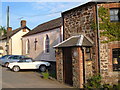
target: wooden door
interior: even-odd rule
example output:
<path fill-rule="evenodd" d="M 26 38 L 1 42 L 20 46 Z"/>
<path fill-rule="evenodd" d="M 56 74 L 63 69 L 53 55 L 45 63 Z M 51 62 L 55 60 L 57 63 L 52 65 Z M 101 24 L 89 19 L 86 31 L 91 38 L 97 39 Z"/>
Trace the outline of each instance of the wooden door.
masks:
<path fill-rule="evenodd" d="M 63 48 L 63 69 L 64 81 L 66 84 L 73 85 L 73 79 L 72 81 L 73 76 L 72 67 L 72 53 L 71 48 Z"/>

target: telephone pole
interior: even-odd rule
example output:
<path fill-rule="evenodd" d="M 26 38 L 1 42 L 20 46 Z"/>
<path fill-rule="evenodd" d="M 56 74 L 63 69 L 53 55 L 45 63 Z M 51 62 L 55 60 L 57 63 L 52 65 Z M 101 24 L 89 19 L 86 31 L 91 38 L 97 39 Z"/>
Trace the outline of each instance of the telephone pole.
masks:
<path fill-rule="evenodd" d="M 9 26 L 9 5 L 7 8 L 7 29 Z"/>
<path fill-rule="evenodd" d="M 8 31 L 9 25 L 9 5 L 7 8 L 7 42 L 6 46 L 7 50 L 6 48 L 7 54 L 8 56 L 9 54 L 9 29 Z"/>

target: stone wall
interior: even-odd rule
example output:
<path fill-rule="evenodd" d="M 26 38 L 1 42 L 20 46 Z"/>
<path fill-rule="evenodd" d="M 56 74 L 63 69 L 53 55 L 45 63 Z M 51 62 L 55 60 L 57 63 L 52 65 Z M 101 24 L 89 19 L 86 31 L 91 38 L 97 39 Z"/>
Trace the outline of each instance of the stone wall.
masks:
<path fill-rule="evenodd" d="M 92 48 L 91 49 L 91 54 L 92 52 L 91 57 L 92 61 L 86 61 L 86 56 L 82 54 L 86 54 L 87 53 L 83 53 L 83 49 L 81 47 L 77 48 L 72 48 L 72 52 L 73 52 L 72 56 L 73 72 L 73 86 L 76 87 L 80 87 L 82 88 L 84 83 L 86 82 L 89 77 L 93 75 L 93 67 L 95 73 L 98 72 L 98 64 L 97 62 L 98 58 L 97 60 L 98 56 L 97 58 L 98 53 L 97 46 L 97 34 L 95 30 L 93 30 L 92 25 L 94 22 L 95 24 L 95 19 L 96 15 L 95 10 L 95 4 L 92 3 L 88 3 L 88 4 L 81 6 L 66 12 L 62 14 L 63 18 L 64 26 L 63 24 L 64 32 L 64 40 L 65 40 L 71 37 L 71 36 L 78 35 L 82 34 L 87 36 L 93 40 L 94 44 Z M 74 52 L 76 51 L 78 55 L 79 56 L 74 56 Z M 93 62 L 96 65 L 92 65 Z"/>
<path fill-rule="evenodd" d="M 94 64 L 93 66 L 95 74 L 97 71 L 98 73 L 98 49 L 97 45 L 98 47 L 97 40 L 97 34 L 96 29 L 95 31 L 92 27 L 93 23 L 95 23 L 96 19 L 95 4 L 91 3 L 88 3 L 88 4 L 81 6 L 66 12 L 62 14 L 64 23 L 64 33 L 63 37 L 64 35 L 64 40 L 65 40 L 70 37 L 76 35 L 83 34 L 87 36 L 91 39 L 93 40 L 94 44 L 92 48 L 92 54 L 91 56 L 93 60 L 93 64 Z"/>
<path fill-rule="evenodd" d="M 74 47 L 73 49 L 72 47 L 72 53 L 73 77 L 73 86 L 76 87 L 84 87 L 82 86 L 84 82 L 85 81 L 98 71 L 99 64 L 97 63 L 100 63 L 100 72 L 103 78 L 102 81 L 104 83 L 108 83 L 112 84 L 113 83 L 117 83 L 120 78 L 120 73 L 118 72 L 113 72 L 112 69 L 112 57 L 111 51 L 112 53 L 112 48 L 116 48 L 114 47 L 120 48 L 118 42 L 113 42 L 105 44 L 101 43 L 100 46 L 100 62 L 98 62 L 98 42 L 97 31 L 92 28 L 92 23 L 93 25 L 96 21 L 96 11 L 95 4 L 91 3 L 86 3 L 88 4 L 83 5 L 67 11 L 63 13 L 62 12 L 63 22 L 63 28 L 64 34 L 63 32 L 64 41 L 72 36 L 76 35 L 83 34 L 87 36 L 93 40 L 94 44 L 92 48 L 91 49 L 91 61 L 86 59 L 87 57 L 87 55 L 84 49 L 84 54 L 83 52 L 83 48 L 79 47 L 79 48 Z M 64 82 L 63 77 L 63 58 L 62 49 L 59 49 L 58 52 L 55 53 L 59 55 L 56 55 L 57 65 L 57 73 L 58 81 L 63 82 Z M 103 40 L 105 38 L 100 38 L 100 40 Z M 75 53 L 76 51 L 76 57 L 75 55 L 74 51 Z M 114 3 L 113 6 L 115 7 Z M 107 4 L 109 6 L 108 2 Z M 102 5 L 105 6 L 107 6 L 106 5 Z M 112 6 L 111 4 L 110 6 Z M 77 55 L 78 53 L 78 57 Z"/>
<path fill-rule="evenodd" d="M 113 71 L 113 63 L 112 60 L 113 62 L 112 57 L 113 59 L 112 54 L 112 49 L 115 48 L 120 48 L 120 41 L 115 41 L 107 43 L 103 43 L 101 42 L 108 39 L 108 38 L 104 36 L 101 36 L 100 39 L 100 43 L 101 41 L 100 46 L 100 70 L 102 77 L 102 82 L 106 84 L 112 84 L 110 85 L 117 84 L 120 79 L 120 72 L 118 71 Z M 112 4 L 108 3 L 106 4 L 100 4 L 97 6 L 102 6 L 106 8 L 120 8 L 120 3 L 110 3 Z"/>
<path fill-rule="evenodd" d="M 100 69 L 102 77 L 102 82 L 104 83 L 114 85 L 112 84 L 117 84 L 120 79 L 120 72 L 118 71 L 113 71 L 113 67 L 112 56 L 112 49 L 115 48 L 120 48 L 120 40 L 119 42 L 117 41 L 113 41 L 115 42 L 105 43 L 107 44 L 101 43 L 100 46 L 101 46 L 100 49 L 100 54 L 101 58 L 100 56 L 101 61 L 100 65 L 101 63 L 101 71 Z"/>
<path fill-rule="evenodd" d="M 57 80 L 62 83 L 64 82 L 63 79 L 63 57 L 62 48 L 58 48 L 60 49 L 56 48 L 56 70 Z"/>
<path fill-rule="evenodd" d="M 79 52 L 78 52 L 78 48 L 72 48 L 72 65 L 73 67 L 72 67 L 72 71 L 73 71 L 73 85 L 74 87 L 78 87 L 79 88 L 80 87 L 80 79 L 82 80 L 81 82 L 83 81 L 82 78 L 83 78 L 83 76 L 80 77 L 80 71 L 83 71 L 83 68 L 80 68 L 80 61 L 82 62 L 82 59 L 81 60 L 79 60 Z M 81 54 L 82 54 L 82 53 Z M 82 55 L 81 55 L 82 56 Z M 82 64 L 82 63 L 81 64 Z M 83 84 L 83 83 L 82 84 Z"/>
<path fill-rule="evenodd" d="M 95 15 L 95 8 L 94 4 L 86 4 L 83 8 L 82 6 L 77 8 L 76 8 L 73 10 L 63 13 L 64 25 L 64 40 L 70 37 L 75 35 L 84 34 L 91 38 L 94 42 L 95 40 L 94 41 L 95 33 L 93 29 L 91 27 L 92 23 L 94 23 Z"/>
<path fill-rule="evenodd" d="M 79 87 L 83 88 L 83 57 L 81 48 L 75 47 L 73 48 L 72 49 L 72 67 L 73 65 L 72 70 L 73 75 L 72 79 L 73 83 L 73 87 L 81 88 Z M 64 75 L 63 64 L 63 55 L 62 51 L 63 53 L 62 48 L 58 48 L 60 49 L 56 48 L 56 64 L 57 76 L 57 80 L 60 82 L 64 83 L 64 78 L 63 73 Z"/>
<path fill-rule="evenodd" d="M 82 88 L 83 88 L 83 85 L 85 81 L 87 81 L 88 78 L 92 76 L 92 61 L 87 61 L 84 56 L 83 53 L 84 55 L 83 50 L 85 50 L 81 48 L 83 47 L 72 47 L 72 71 L 73 75 L 72 79 L 73 83 L 73 87 Z M 64 78 L 66 78 L 62 75 L 64 75 L 63 64 L 63 53 L 62 53 L 63 51 L 61 50 L 65 48 L 56 48 L 56 62 L 57 76 L 57 80 L 60 82 L 64 82 Z"/>

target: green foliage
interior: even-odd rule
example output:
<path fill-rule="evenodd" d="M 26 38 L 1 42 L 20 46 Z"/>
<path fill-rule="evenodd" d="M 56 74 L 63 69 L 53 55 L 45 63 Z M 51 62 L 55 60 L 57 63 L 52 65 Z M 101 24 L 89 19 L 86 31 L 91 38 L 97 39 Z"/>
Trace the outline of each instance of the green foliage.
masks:
<path fill-rule="evenodd" d="M 5 27 L 0 26 L 0 36 L 1 36 L 7 33 L 6 29 L 5 28 Z"/>
<path fill-rule="evenodd" d="M 110 22 L 110 15 L 108 11 L 110 10 L 108 8 L 100 7 L 99 10 L 99 17 L 101 20 L 99 26 L 100 26 L 100 30 L 104 30 L 102 31 L 101 31 L 100 35 L 103 36 L 107 37 L 109 39 L 107 41 L 103 41 L 103 43 L 105 43 L 113 41 L 120 41 L 120 22 L 114 23 L 116 22 Z"/>
<path fill-rule="evenodd" d="M 56 78 L 56 72 L 55 71 L 50 73 L 49 72 L 49 76 L 54 77 L 52 78 Z"/>
<path fill-rule="evenodd" d="M 98 25 L 95 23 L 93 22 L 95 21 L 91 22 L 91 28 L 92 30 L 96 30 Z"/>
<path fill-rule="evenodd" d="M 101 76 L 99 75 L 95 75 L 93 76 L 89 79 L 88 79 L 86 84 L 84 85 L 86 89 L 87 88 L 92 88 L 90 89 L 95 88 L 101 88 Z"/>
<path fill-rule="evenodd" d="M 47 72 L 43 72 L 40 74 L 42 74 L 44 79 L 48 79 L 49 77 L 49 75 L 48 70 Z"/>
<path fill-rule="evenodd" d="M 120 90 L 120 83 L 119 81 L 118 85 L 102 84 L 101 81 L 102 78 L 100 74 L 97 75 L 95 75 L 91 77 L 86 81 L 88 82 L 84 84 L 85 88 L 91 89 L 100 88 L 102 89 L 100 90 L 104 90 L 106 88 L 109 90 Z"/>
<path fill-rule="evenodd" d="M 116 85 L 114 85 L 104 84 L 103 86 L 102 84 L 102 88 L 107 88 L 109 90 L 120 90 L 120 84 Z"/>
<path fill-rule="evenodd" d="M 103 86 L 101 87 L 106 88 L 112 88 L 112 86 L 108 84 L 103 84 Z"/>

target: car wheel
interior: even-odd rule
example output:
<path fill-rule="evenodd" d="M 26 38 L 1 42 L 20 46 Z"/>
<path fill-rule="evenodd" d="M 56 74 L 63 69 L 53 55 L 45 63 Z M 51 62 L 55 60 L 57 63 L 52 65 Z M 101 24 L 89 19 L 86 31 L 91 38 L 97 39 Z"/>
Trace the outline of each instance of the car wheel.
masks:
<path fill-rule="evenodd" d="M 8 67 L 9 63 L 8 62 L 3 65 L 6 67 Z"/>
<path fill-rule="evenodd" d="M 46 66 L 43 65 L 39 67 L 39 69 L 41 72 L 45 72 L 46 70 Z"/>
<path fill-rule="evenodd" d="M 17 72 L 21 69 L 20 68 L 19 66 L 15 66 L 11 69 L 15 72 Z"/>

